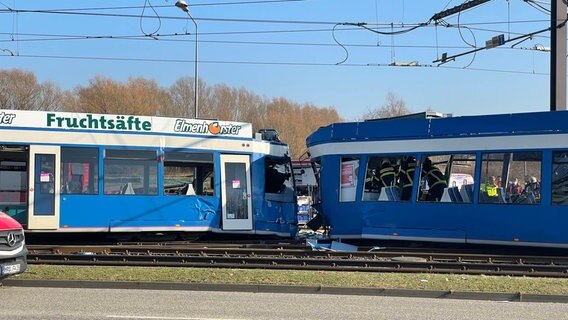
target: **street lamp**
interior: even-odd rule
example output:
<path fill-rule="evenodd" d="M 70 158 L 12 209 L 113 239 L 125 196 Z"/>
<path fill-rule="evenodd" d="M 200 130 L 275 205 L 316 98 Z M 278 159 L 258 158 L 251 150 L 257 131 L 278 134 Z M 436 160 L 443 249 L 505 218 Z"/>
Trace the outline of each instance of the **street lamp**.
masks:
<path fill-rule="evenodd" d="M 195 114 L 195 118 L 198 118 L 198 109 L 199 111 L 198 102 L 198 96 L 199 98 L 198 89 L 198 33 L 198 26 L 196 22 L 189 12 L 188 3 L 184 0 L 178 0 L 175 4 L 175 6 L 186 12 L 189 17 L 195 25 L 195 63 L 194 70 L 195 68 L 194 83 L 194 100 Z"/>

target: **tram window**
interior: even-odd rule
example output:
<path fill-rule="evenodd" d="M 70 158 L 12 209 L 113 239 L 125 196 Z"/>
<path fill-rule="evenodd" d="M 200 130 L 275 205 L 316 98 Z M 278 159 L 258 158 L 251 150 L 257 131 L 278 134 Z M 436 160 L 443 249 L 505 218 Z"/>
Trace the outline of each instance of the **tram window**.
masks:
<path fill-rule="evenodd" d="M 265 157 L 265 193 L 268 200 L 281 201 L 289 202 L 294 200 L 294 185 L 291 162 L 289 158 L 277 158 Z"/>
<path fill-rule="evenodd" d="M 542 157 L 541 152 L 516 152 L 512 153 L 484 153 L 482 156 L 481 179 L 480 194 L 479 203 L 530 204 L 540 203 L 541 199 L 540 192 L 541 170 L 541 161 Z"/>
<path fill-rule="evenodd" d="M 416 157 L 412 155 L 398 155 L 396 156 L 370 156 L 367 163 L 363 194 L 363 201 L 410 201 L 412 193 L 414 175 L 416 164 Z"/>
<path fill-rule="evenodd" d="M 359 169 L 359 158 L 341 158 L 340 175 L 340 188 L 339 201 L 344 202 L 355 201 L 356 193 L 358 171 Z"/>
<path fill-rule="evenodd" d="M 568 151 L 560 151 L 558 152 L 553 152 L 552 180 L 552 203 L 558 205 L 568 205 Z"/>
<path fill-rule="evenodd" d="M 9 215 L 14 216 L 22 211 L 27 201 L 28 179 L 28 155 L 26 147 L 8 146 L 1 146 L 0 157 L 0 205 L 2 205 L 2 210 Z"/>
<path fill-rule="evenodd" d="M 61 193 L 70 194 L 98 194 L 98 188 L 99 172 L 98 168 L 99 156 L 99 150 L 95 148 L 65 147 L 61 147 Z"/>
<path fill-rule="evenodd" d="M 444 155 L 425 155 L 422 162 L 418 198 L 422 202 L 440 202 L 463 203 L 472 203 L 476 156 L 473 154 L 448 154 Z"/>
<path fill-rule="evenodd" d="M 157 195 L 157 168 L 158 164 L 156 151 L 143 150 L 106 149 L 104 159 L 104 194 L 149 195 Z"/>
<path fill-rule="evenodd" d="M 164 154 L 164 195 L 199 195 L 214 196 L 214 162 L 212 153 L 197 153 L 178 151 L 166 151 Z"/>

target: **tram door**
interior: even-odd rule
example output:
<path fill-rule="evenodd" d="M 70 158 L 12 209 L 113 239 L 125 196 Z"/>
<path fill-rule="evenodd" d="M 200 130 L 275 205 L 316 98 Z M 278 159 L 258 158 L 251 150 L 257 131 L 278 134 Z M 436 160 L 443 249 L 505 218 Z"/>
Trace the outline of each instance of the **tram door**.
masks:
<path fill-rule="evenodd" d="M 252 204 L 251 193 L 250 170 L 250 160 L 249 156 L 243 155 L 221 155 L 221 176 L 222 218 L 223 230 L 252 230 Z"/>
<path fill-rule="evenodd" d="M 30 145 L 29 174 L 29 194 L 28 229 L 57 229 L 59 226 L 60 172 L 60 147 L 56 146 L 38 146 Z"/>

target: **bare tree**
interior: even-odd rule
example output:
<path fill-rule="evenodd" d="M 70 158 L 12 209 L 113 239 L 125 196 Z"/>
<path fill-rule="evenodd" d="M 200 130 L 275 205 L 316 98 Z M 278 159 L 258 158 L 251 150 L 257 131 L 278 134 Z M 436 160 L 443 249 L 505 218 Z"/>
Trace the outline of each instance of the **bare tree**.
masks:
<path fill-rule="evenodd" d="M 32 72 L 15 69 L 13 70 L 0 70 L 0 103 L 2 108 L 18 110 L 48 110 L 53 111 L 62 109 L 63 100 L 65 95 L 59 87 L 53 83 L 48 81 L 44 83 L 39 83 Z"/>
<path fill-rule="evenodd" d="M 190 118 L 195 118 L 194 78 L 186 77 L 181 77 L 168 89 L 171 100 L 171 103 L 162 114 L 163 115 Z M 211 90 L 204 81 L 199 80 L 198 88 L 199 92 L 198 103 L 198 114 L 199 118 L 213 118 L 211 107 L 210 107 L 212 98 L 211 95 Z"/>
<path fill-rule="evenodd" d="M 170 97 L 167 91 L 158 86 L 154 80 L 149 80 L 142 78 L 131 78 L 125 83 L 120 83 L 108 78 L 98 76 L 89 81 L 89 86 L 76 88 L 75 91 L 77 105 L 73 109 L 74 111 L 100 113 L 105 114 L 109 113 L 114 114 L 159 115 L 159 110 L 167 109 L 170 104 Z"/>
<path fill-rule="evenodd" d="M 103 76 L 97 76 L 90 80 L 87 86 L 74 88 L 73 92 L 61 91 L 53 82 L 38 83 L 34 73 L 18 70 L 0 71 L 0 102 L 2 108 L 33 110 L 61 110 L 65 111 L 109 114 L 129 114 L 183 117 L 194 117 L 194 85 L 192 78 L 184 77 L 177 80 L 170 88 L 164 89 L 153 80 L 142 78 L 132 78 L 125 82 L 119 82 Z M 298 157 L 306 151 L 305 138 L 318 127 L 341 121 L 335 108 L 319 108 L 310 104 L 299 105 L 282 97 L 269 100 L 244 88 L 233 88 L 223 84 L 208 87 L 204 82 L 200 81 L 199 118 L 213 118 L 226 121 L 238 121 L 252 123 L 254 129 L 271 128 L 278 130 L 282 141 L 289 144 L 292 156 Z"/>
<path fill-rule="evenodd" d="M 301 105 L 292 103 L 284 98 L 275 98 L 267 105 L 267 127 L 276 129 L 279 132 L 281 140 L 290 145 L 291 156 L 298 159 L 306 150 L 306 137 L 321 126 L 341 121 L 341 119 L 334 108 L 318 108 L 309 104 Z"/>
<path fill-rule="evenodd" d="M 389 92 L 387 96 L 387 100 L 386 104 L 381 107 L 363 114 L 362 119 L 369 119 L 386 118 L 400 116 L 405 115 L 411 113 L 411 110 L 406 107 L 404 100 L 400 99 L 393 93 Z"/>

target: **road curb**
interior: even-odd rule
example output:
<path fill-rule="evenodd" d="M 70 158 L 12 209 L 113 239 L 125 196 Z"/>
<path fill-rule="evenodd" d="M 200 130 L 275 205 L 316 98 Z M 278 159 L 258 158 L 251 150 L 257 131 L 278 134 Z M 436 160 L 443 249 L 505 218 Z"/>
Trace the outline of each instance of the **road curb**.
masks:
<path fill-rule="evenodd" d="M 128 282 L 68 280 L 29 280 L 7 279 L 3 281 L 3 286 L 10 287 L 40 287 L 65 288 L 125 289 L 164 290 L 205 291 L 241 292 L 260 293 L 318 294 L 342 295 L 382 296 L 389 297 L 408 297 L 442 299 L 482 300 L 508 302 L 533 302 L 568 303 L 568 295 L 547 295 L 512 293 L 497 293 L 475 292 L 415 290 L 405 289 L 364 288 L 306 286 L 266 285 L 240 284 L 207 284 L 160 282 Z"/>

